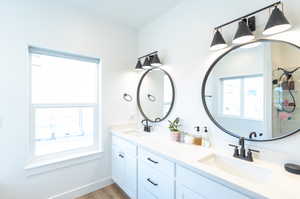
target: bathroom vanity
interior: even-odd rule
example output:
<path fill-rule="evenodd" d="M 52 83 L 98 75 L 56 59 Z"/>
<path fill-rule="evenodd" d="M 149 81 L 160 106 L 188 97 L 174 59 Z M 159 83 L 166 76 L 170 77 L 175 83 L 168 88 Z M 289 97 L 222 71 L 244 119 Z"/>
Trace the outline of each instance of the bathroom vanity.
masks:
<path fill-rule="evenodd" d="M 239 139 L 239 147 L 233 143 L 227 143 L 234 147 L 231 154 L 227 154 L 219 146 L 209 149 L 193 145 L 179 143 L 171 141 L 169 134 L 158 128 L 150 128 L 168 117 L 174 105 L 175 95 L 174 83 L 169 73 L 158 67 L 151 68 L 142 75 L 137 90 L 137 104 L 143 120 L 144 131 L 133 128 L 112 128 L 112 179 L 133 199 L 265 199 L 295 199 L 300 198 L 300 190 L 294 187 L 300 187 L 300 176 L 286 172 L 283 165 L 275 164 L 253 157 L 252 153 L 259 153 L 255 148 L 245 148 L 244 142 L 263 142 L 283 139 L 300 131 L 299 125 L 300 115 L 297 104 L 299 99 L 300 60 L 298 60 L 299 47 L 291 43 L 275 40 L 260 39 L 247 43 L 234 46 L 225 51 L 212 63 L 204 77 L 201 96 L 205 111 L 210 120 L 222 131 L 233 137 Z"/>
<path fill-rule="evenodd" d="M 112 178 L 132 199 L 214 199 L 218 198 L 229 199 L 258 199 L 262 198 L 279 199 L 293 199 L 300 194 L 300 190 L 290 189 L 290 187 L 296 187 L 300 186 L 300 177 L 286 172 L 282 167 L 257 159 L 252 162 L 237 159 L 227 155 L 216 152 L 212 149 L 207 149 L 202 147 L 173 142 L 164 133 L 158 132 L 146 133 L 132 129 L 120 128 L 112 128 Z"/>

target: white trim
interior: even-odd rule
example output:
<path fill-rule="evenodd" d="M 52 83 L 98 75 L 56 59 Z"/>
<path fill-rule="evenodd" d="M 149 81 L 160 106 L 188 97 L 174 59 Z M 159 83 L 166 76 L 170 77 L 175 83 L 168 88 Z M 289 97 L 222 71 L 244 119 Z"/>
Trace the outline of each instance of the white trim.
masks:
<path fill-rule="evenodd" d="M 26 51 L 28 57 L 29 63 L 29 91 L 28 89 L 29 97 L 29 110 L 30 126 L 29 133 L 30 131 L 29 140 L 28 164 L 25 168 L 31 168 L 30 164 L 31 165 L 39 165 L 43 166 L 48 164 L 49 161 L 50 164 L 72 159 L 84 156 L 88 156 L 95 153 L 95 151 L 98 153 L 102 152 L 103 145 L 102 136 L 100 130 L 101 125 L 100 116 L 100 112 L 102 107 L 100 107 L 100 96 L 101 88 L 99 84 L 100 80 L 100 61 L 96 63 L 97 67 L 96 68 L 97 72 L 96 77 L 96 94 L 97 94 L 95 103 L 74 103 L 66 104 L 68 103 L 56 104 L 32 104 L 32 64 L 30 48 L 33 46 L 28 45 Z M 51 153 L 46 155 L 38 156 L 35 155 L 35 143 L 34 139 L 35 135 L 34 128 L 35 113 L 35 109 L 40 108 L 81 108 L 83 107 L 90 107 L 94 109 L 94 124 L 93 145 L 88 147 L 82 147 L 60 152 Z M 58 54 L 62 52 L 57 51 Z"/>
<path fill-rule="evenodd" d="M 68 59 L 76 60 L 80 61 L 93 63 L 98 64 L 100 63 L 100 59 L 98 58 L 90 57 L 82 55 L 77 54 L 69 53 L 64 52 L 55 50 L 42 48 L 34 46 L 29 45 L 28 48 L 29 53 L 32 54 L 45 55 L 45 54 L 50 56 L 63 58 Z"/>
<path fill-rule="evenodd" d="M 263 119 L 261 120 L 258 119 L 245 117 L 241 116 L 227 115 L 221 115 L 218 117 L 228 119 L 234 119 L 247 120 L 252 121 L 263 122 L 264 120 Z"/>
<path fill-rule="evenodd" d="M 49 199 L 73 199 L 87 194 L 93 192 L 110 185 L 113 184 L 111 177 L 107 177 L 100 180 L 84 185 L 73 189 L 60 194 L 58 194 L 48 198 Z"/>
<path fill-rule="evenodd" d="M 272 133 L 273 125 L 273 86 L 272 82 L 273 76 L 273 68 L 271 67 L 264 67 L 264 122 L 264 133 L 263 138 L 268 138 L 273 137 L 273 131 Z M 268 45 L 264 45 L 264 51 L 263 51 L 265 59 L 263 61 L 264 66 L 268 66 L 268 65 L 272 66 L 272 63 L 271 56 L 270 44 L 266 44 Z"/>
<path fill-rule="evenodd" d="M 94 151 L 90 152 L 87 152 L 79 154 L 75 154 L 65 157 L 40 161 L 37 161 L 29 163 L 24 169 L 26 172 L 26 176 L 31 176 L 40 174 L 58 169 L 59 169 L 76 165 L 85 162 L 93 160 L 102 158 L 103 156 L 103 152 L 99 151 Z"/>
<path fill-rule="evenodd" d="M 246 117 L 245 114 L 245 98 L 244 93 L 245 87 L 244 83 L 246 78 L 249 78 L 262 77 L 264 82 L 264 75 L 260 73 L 257 74 L 240 76 L 225 77 L 221 77 L 219 78 L 220 84 L 220 90 L 219 92 L 221 97 L 220 97 L 218 101 L 219 105 L 220 108 L 217 111 L 219 117 L 231 119 L 240 119 L 256 121 L 264 121 L 264 115 L 262 119 L 261 119 Z M 224 80 L 239 80 L 240 82 L 240 111 L 239 115 L 224 114 L 223 112 L 224 110 Z"/>
<path fill-rule="evenodd" d="M 82 108 L 95 107 L 95 108 L 99 105 L 96 103 L 90 103 L 92 104 L 88 103 L 85 104 L 81 103 L 77 104 L 71 103 L 73 104 L 67 104 L 62 103 L 58 104 L 32 104 L 32 107 L 35 108 Z"/>

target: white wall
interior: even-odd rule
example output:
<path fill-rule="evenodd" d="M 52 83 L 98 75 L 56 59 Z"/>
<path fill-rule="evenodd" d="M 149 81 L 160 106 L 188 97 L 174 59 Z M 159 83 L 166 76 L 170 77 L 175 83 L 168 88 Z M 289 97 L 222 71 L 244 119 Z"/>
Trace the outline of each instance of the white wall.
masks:
<path fill-rule="evenodd" d="M 135 110 L 135 103 L 128 103 L 121 100 L 124 92 L 134 95 L 136 89 L 132 87 L 133 81 L 136 86 L 137 76 L 129 70 L 135 63 L 137 55 L 137 33 L 129 28 L 104 22 L 97 16 L 78 8 L 73 8 L 59 0 L 44 1 L 32 0 L 21 1 L 16 0 L 1 1 L 0 10 L 1 15 L 0 20 L 1 27 L 0 34 L 0 132 L 0 199 L 43 199 L 91 183 L 95 182 L 110 176 L 110 152 L 108 132 L 107 128 L 109 124 L 128 121 L 128 114 Z M 104 146 L 105 152 L 103 158 L 67 168 L 57 170 L 35 176 L 27 177 L 24 167 L 28 157 L 29 125 L 29 69 L 27 51 L 27 45 L 30 45 L 94 57 L 99 57 L 102 62 L 102 76 L 103 126 L 101 132 L 104 138 Z"/>
<path fill-rule="evenodd" d="M 152 50 L 158 50 L 163 61 L 166 65 L 165 67 L 171 74 L 174 79 L 176 90 L 176 100 L 174 109 L 171 116 L 172 119 L 178 116 L 184 119 L 184 130 L 192 132 L 194 126 L 198 125 L 203 126 L 208 125 L 214 145 L 220 150 L 232 153 L 232 149 L 227 146 L 227 142 L 237 143 L 237 140 L 227 135 L 214 126 L 205 113 L 201 100 L 201 86 L 203 78 L 209 65 L 222 51 L 213 53 L 209 51 L 210 44 L 213 34 L 213 27 L 275 2 L 271 0 L 260 1 L 262 0 L 244 1 L 237 0 L 225 1 L 208 1 L 190 0 L 183 2 L 163 16 L 141 29 L 139 33 L 139 53 L 143 54 Z M 272 159 L 281 162 L 292 160 L 300 163 L 300 158 L 298 151 L 300 140 L 300 132 L 298 134 L 282 140 L 264 143 L 251 143 L 252 148 L 256 148 L 261 149 L 261 157 Z M 285 0 L 285 10 L 291 23 L 296 27 L 300 22 L 297 9 L 300 5 L 300 2 L 296 0 Z M 299 30 L 295 27 L 292 31 L 278 35 L 275 38 L 293 41 L 300 45 Z M 224 29 L 224 34 L 227 40 L 231 40 L 236 29 L 236 26 L 230 26 Z M 259 15 L 257 21 L 260 26 L 266 23 L 268 13 L 267 11 L 263 14 Z"/>

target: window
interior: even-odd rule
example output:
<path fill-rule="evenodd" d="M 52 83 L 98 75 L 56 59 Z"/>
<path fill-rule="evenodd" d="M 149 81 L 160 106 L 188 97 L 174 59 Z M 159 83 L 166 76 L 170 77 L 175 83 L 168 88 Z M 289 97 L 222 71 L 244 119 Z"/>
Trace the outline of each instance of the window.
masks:
<path fill-rule="evenodd" d="M 229 116 L 242 118 L 246 119 L 263 120 L 264 107 L 263 96 L 263 75 L 257 75 L 255 76 L 246 76 L 230 78 L 221 78 L 222 98 L 222 108 L 221 112 L 223 116 Z"/>
<path fill-rule="evenodd" d="M 32 122 L 32 152 L 34 157 L 39 156 L 43 156 L 60 152 L 95 150 L 99 148 L 98 123 L 98 108 L 98 70 L 99 60 L 97 59 L 57 52 L 31 47 L 29 49 L 31 61 L 31 108 L 32 112 L 31 116 Z"/>
<path fill-rule="evenodd" d="M 241 83 L 240 79 L 225 79 L 221 82 L 223 82 L 222 87 L 223 85 L 223 114 L 226 115 L 240 116 L 241 109 L 240 104 L 241 98 L 240 100 Z"/>

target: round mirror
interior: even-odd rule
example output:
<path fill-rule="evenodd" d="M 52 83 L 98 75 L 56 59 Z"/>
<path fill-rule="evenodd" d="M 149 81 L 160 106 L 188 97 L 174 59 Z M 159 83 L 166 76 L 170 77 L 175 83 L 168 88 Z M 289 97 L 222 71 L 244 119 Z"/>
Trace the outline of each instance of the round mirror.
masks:
<path fill-rule="evenodd" d="M 211 120 L 223 131 L 235 137 L 244 137 L 248 140 L 255 141 L 269 141 L 283 138 L 298 132 L 300 127 L 300 48 L 294 44 L 282 41 L 261 39 L 257 41 L 244 44 L 232 48 L 217 58 L 206 73 L 202 87 L 202 100 L 206 111 Z"/>
<path fill-rule="evenodd" d="M 164 70 L 156 67 L 146 71 L 142 76 L 138 86 L 137 93 L 137 99 L 138 107 L 140 111 L 144 118 L 152 122 L 159 122 L 167 118 L 171 111 L 173 107 L 175 96 L 175 91 L 173 82 L 171 76 Z"/>

